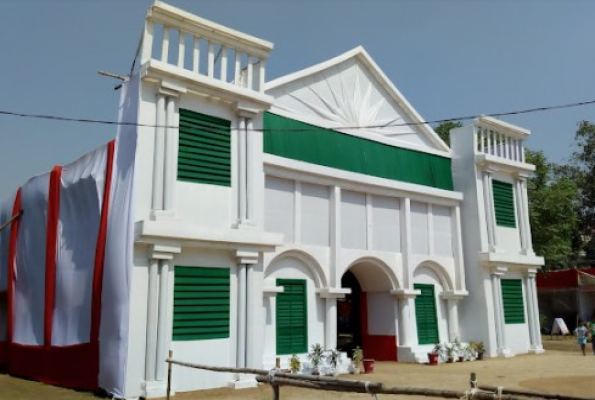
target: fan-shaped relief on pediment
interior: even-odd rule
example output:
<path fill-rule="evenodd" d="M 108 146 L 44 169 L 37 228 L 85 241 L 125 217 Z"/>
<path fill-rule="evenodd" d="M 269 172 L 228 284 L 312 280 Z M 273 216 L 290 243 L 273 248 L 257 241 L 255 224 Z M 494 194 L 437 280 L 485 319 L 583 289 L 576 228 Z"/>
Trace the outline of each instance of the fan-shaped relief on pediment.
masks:
<path fill-rule="evenodd" d="M 320 126 L 354 134 L 376 134 L 418 147 L 435 147 L 425 134 L 421 133 L 415 125 L 408 125 L 413 121 L 397 102 L 388 94 L 387 90 L 357 58 L 353 57 L 331 67 L 273 88 L 267 92 L 276 98 L 270 112 L 278 111 L 287 116 L 293 116 L 297 119 Z"/>

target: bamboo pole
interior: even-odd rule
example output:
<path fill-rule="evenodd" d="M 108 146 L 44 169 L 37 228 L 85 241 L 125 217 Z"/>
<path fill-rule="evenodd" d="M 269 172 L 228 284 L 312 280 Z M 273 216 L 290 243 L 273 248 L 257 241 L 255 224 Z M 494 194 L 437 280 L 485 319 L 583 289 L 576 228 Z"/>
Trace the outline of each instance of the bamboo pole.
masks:
<path fill-rule="evenodd" d="M 20 217 L 23 213 L 23 210 L 20 211 L 20 212 L 10 218 L 10 219 L 0 226 L 0 232 L 1 232 L 7 227 L 15 220 Z"/>
<path fill-rule="evenodd" d="M 172 371 L 172 363 L 168 361 L 173 358 L 173 350 L 169 350 L 168 355 L 168 360 L 165 361 L 168 362 L 168 366 L 167 383 L 167 400 L 170 400 L 171 385 Z"/>
<path fill-rule="evenodd" d="M 352 388 L 360 387 L 365 388 L 366 384 L 370 388 L 378 388 L 382 387 L 382 383 L 338 379 L 333 377 L 329 377 L 317 375 L 309 375 L 293 374 L 276 371 L 274 373 L 274 379 L 285 378 L 292 380 L 306 381 L 329 382 L 335 383 L 335 385 L 341 385 Z M 174 360 L 168 357 L 167 363 L 174 364 L 194 368 L 208 370 L 218 372 L 240 373 L 258 375 L 268 377 L 272 372 L 268 370 L 248 368 L 219 367 L 185 362 Z"/>
<path fill-rule="evenodd" d="M 557 400 L 593 400 L 593 398 L 582 397 L 576 396 L 571 396 L 530 391 L 518 389 L 510 389 L 502 388 L 501 390 L 503 394 L 516 395 L 524 396 L 528 397 Z M 486 385 L 479 385 L 477 388 L 481 390 L 497 392 L 499 388 L 497 387 Z"/>

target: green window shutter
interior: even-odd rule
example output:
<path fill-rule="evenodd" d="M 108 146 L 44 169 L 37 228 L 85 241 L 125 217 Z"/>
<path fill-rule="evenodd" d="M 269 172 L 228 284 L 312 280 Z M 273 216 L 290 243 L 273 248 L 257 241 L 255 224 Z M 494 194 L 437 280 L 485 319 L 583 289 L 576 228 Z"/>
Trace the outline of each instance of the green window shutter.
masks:
<path fill-rule="evenodd" d="M 226 338 L 230 338 L 230 268 L 187 267 L 175 266 L 174 293 L 173 340 L 177 341 L 200 340 Z"/>
<path fill-rule="evenodd" d="M 277 286 L 284 286 L 284 293 L 279 293 L 276 297 L 276 351 L 278 355 L 292 354 L 297 353 L 304 353 L 308 351 L 307 327 L 307 303 L 306 280 L 284 279 L 277 279 Z"/>
<path fill-rule="evenodd" d="M 389 179 L 428 186 L 446 190 L 453 190 L 451 159 L 427 153 L 391 146 L 378 142 L 311 125 L 266 112 L 263 118 L 264 129 L 263 140 L 264 151 L 270 154 L 323 166 Z"/>
<path fill-rule="evenodd" d="M 199 183 L 227 186 L 231 186 L 231 122 L 226 120 L 201 114 L 185 109 L 180 109 L 178 168 L 177 176 L 178 180 Z"/>
<path fill-rule="evenodd" d="M 524 306 L 522 286 L 522 281 L 519 279 L 501 279 L 502 296 L 503 300 L 504 318 L 506 324 L 514 324 L 525 323 Z"/>
<path fill-rule="evenodd" d="M 514 200 L 514 196 L 512 184 L 495 180 L 493 180 L 493 192 L 494 206 L 496 217 L 496 222 L 498 226 L 512 227 L 516 227 L 515 213 Z"/>
<path fill-rule="evenodd" d="M 419 344 L 434 344 L 439 342 L 438 328 L 436 308 L 436 302 L 435 298 L 434 285 L 428 284 L 414 284 L 414 289 L 422 291 L 420 295 L 416 296 L 415 301 L 416 319 Z"/>

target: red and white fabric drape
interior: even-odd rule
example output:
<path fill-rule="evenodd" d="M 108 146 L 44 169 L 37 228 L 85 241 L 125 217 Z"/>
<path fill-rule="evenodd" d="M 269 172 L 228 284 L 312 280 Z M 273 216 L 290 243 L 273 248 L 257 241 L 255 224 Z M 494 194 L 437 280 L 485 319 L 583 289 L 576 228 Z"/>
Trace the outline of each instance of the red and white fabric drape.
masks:
<path fill-rule="evenodd" d="M 103 388 L 114 395 L 123 395 L 124 389 L 128 334 L 128 321 L 133 239 L 132 202 L 136 131 L 133 127 L 125 126 L 119 130 L 117 139 L 85 155 L 69 165 L 54 167 L 52 171 L 32 178 L 20 188 L 12 200 L 0 204 L 0 225 L 22 210 L 22 215 L 0 234 L 0 365 L 6 366 L 11 374 L 62 386 L 87 389 Z M 126 85 L 120 108 L 120 120 L 136 120 L 138 82 Z"/>

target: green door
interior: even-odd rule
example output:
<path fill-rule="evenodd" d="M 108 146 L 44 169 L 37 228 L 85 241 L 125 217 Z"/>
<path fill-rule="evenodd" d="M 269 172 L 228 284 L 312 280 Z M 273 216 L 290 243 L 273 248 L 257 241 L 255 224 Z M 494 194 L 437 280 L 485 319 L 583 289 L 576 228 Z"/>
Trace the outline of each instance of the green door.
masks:
<path fill-rule="evenodd" d="M 416 319 L 419 344 L 434 344 L 439 342 L 435 296 L 434 285 L 428 284 L 414 284 L 414 289 L 422 291 L 415 299 Z"/>

